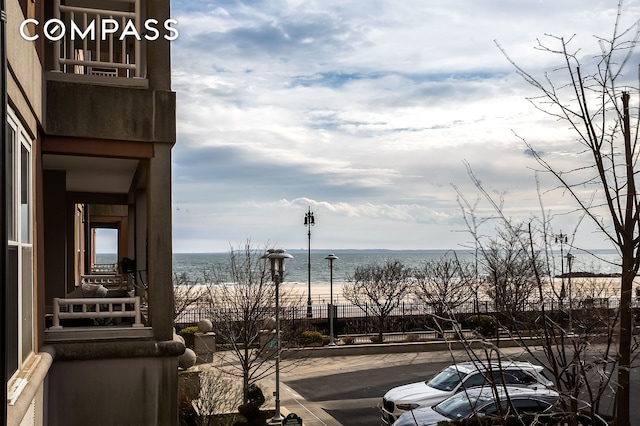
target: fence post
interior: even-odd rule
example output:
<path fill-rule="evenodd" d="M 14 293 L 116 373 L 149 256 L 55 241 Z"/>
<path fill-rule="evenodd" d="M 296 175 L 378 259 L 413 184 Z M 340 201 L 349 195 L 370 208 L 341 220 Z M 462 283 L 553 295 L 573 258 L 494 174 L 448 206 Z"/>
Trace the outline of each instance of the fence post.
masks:
<path fill-rule="evenodd" d="M 53 301 L 53 324 L 51 328 L 52 329 L 63 329 L 60 325 L 59 316 L 60 311 L 59 298 L 54 298 Z"/>
<path fill-rule="evenodd" d="M 365 304 L 365 334 L 367 334 L 370 332 L 368 331 L 369 327 L 368 305 L 366 302 Z"/>
<path fill-rule="evenodd" d="M 405 303 L 403 300 L 402 305 L 402 314 L 401 319 L 402 329 L 402 333 L 405 334 L 406 332 L 406 327 L 405 320 L 406 322 L 405 311 Z"/>

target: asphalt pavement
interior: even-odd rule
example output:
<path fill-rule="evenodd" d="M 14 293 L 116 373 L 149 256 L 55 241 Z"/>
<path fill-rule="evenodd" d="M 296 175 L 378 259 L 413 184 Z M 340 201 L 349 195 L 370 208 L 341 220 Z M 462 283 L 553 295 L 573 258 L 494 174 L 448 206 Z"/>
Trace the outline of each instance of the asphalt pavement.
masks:
<path fill-rule="evenodd" d="M 294 413 L 302 418 L 304 426 L 377 426 L 382 424 L 379 407 L 382 401 L 382 396 L 391 388 L 404 384 L 428 379 L 451 363 L 469 360 L 468 355 L 462 350 L 449 352 L 445 351 L 346 356 L 319 358 L 308 358 L 289 365 L 281 371 L 281 405 L 283 414 Z M 631 373 L 631 414 L 632 424 L 640 424 L 640 367 L 633 367 Z M 503 355 L 513 359 L 532 360 L 521 348 L 501 348 Z M 611 409 L 613 401 L 603 402 L 607 409 Z"/>
<path fill-rule="evenodd" d="M 280 394 L 282 411 L 285 415 L 293 412 L 303 419 L 303 426 L 373 426 L 381 424 L 379 406 L 386 391 L 396 386 L 408 383 L 427 379 L 454 362 L 469 360 L 465 351 L 435 351 L 433 352 L 363 355 L 305 359 L 288 366 L 281 374 Z M 520 348 L 504 348 L 503 353 L 515 359 L 525 355 Z"/>

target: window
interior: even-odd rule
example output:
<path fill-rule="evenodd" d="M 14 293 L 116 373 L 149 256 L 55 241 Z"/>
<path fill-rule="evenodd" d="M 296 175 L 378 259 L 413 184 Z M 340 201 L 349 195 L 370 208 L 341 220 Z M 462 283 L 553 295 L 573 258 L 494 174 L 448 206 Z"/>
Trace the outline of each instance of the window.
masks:
<path fill-rule="evenodd" d="M 518 413 L 534 413 L 543 412 L 551 408 L 551 404 L 544 402 L 536 400 L 530 399 L 516 399 L 512 400 L 512 404 Z"/>
<path fill-rule="evenodd" d="M 8 376 L 13 375 L 34 351 L 34 329 L 35 325 L 33 315 L 34 308 L 33 245 L 33 193 L 32 144 L 27 132 L 10 108 L 8 116 L 7 153 L 7 189 L 8 197 L 7 208 L 8 246 L 7 269 L 7 311 L 8 319 L 7 348 Z"/>
<path fill-rule="evenodd" d="M 483 374 L 481 373 L 476 373 L 465 380 L 464 384 L 465 388 L 469 388 L 483 385 L 485 382 L 485 378 Z"/>

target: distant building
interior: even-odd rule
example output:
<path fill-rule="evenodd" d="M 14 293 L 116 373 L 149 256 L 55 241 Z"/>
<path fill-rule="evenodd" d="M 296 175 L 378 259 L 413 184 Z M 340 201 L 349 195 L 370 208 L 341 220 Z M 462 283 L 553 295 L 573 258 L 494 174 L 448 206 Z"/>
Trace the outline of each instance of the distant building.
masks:
<path fill-rule="evenodd" d="M 170 44 L 164 24 L 170 17 L 170 0 L 6 0 L 8 81 L 7 187 L 10 195 L 7 207 L 8 240 L 5 314 L 7 327 L 5 362 L 7 386 L 7 423 L 11 425 L 177 425 L 177 361 L 185 346 L 173 337 L 171 182 L 171 150 L 175 142 L 175 93 L 171 91 Z M 117 259 L 130 258 L 136 262 L 127 275 L 115 265 L 96 265 L 95 229 L 110 228 L 117 232 Z M 143 25 L 155 22 L 159 37 L 143 37 L 154 32 Z M 74 24 L 79 30 L 95 26 L 94 33 L 71 33 Z M 66 30 L 62 38 L 55 40 L 60 20 Z M 81 304 L 67 305 L 69 298 L 81 298 Z M 131 34 L 137 29 L 141 40 Z"/>

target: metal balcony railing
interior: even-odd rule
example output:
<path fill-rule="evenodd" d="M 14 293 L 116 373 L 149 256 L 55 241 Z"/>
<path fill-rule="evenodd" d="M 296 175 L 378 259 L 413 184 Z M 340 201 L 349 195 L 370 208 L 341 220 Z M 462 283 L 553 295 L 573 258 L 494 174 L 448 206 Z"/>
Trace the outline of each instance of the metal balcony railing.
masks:
<path fill-rule="evenodd" d="M 54 18 L 61 20 L 65 25 L 66 29 L 64 37 L 58 41 L 54 42 L 54 71 L 63 73 L 132 78 L 137 77 L 143 77 L 141 54 L 142 41 L 132 36 L 121 37 L 123 31 L 129 23 L 133 23 L 138 34 L 143 34 L 141 20 L 141 13 L 140 0 L 118 0 L 118 4 L 123 4 L 127 10 L 112 10 L 89 7 L 69 6 L 60 4 L 60 0 L 54 0 Z M 102 23 L 106 19 L 112 19 L 118 21 L 118 31 L 114 32 L 104 31 Z M 72 22 L 85 37 L 80 37 L 70 31 Z"/>

